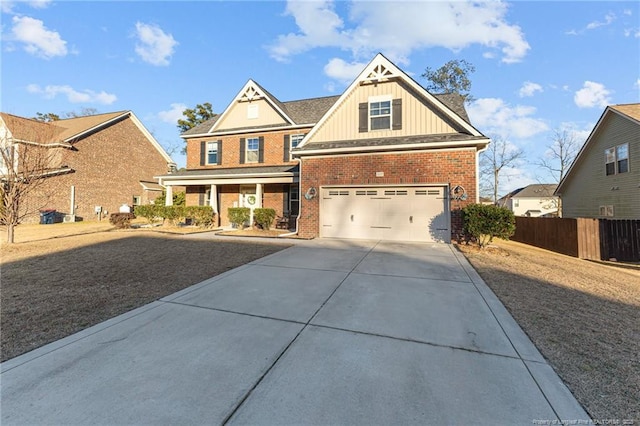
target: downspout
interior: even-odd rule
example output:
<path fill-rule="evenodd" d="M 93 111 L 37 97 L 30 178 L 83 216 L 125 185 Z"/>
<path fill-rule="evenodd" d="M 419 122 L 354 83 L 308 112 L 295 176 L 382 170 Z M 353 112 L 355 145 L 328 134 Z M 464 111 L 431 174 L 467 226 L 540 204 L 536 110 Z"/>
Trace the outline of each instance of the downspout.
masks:
<path fill-rule="evenodd" d="M 301 201 L 302 193 L 302 178 L 301 180 L 302 172 L 302 163 L 301 158 L 297 158 L 294 160 L 298 161 L 299 167 L 299 190 L 298 194 L 299 202 L 298 214 L 296 218 L 295 230 L 292 232 L 278 235 L 278 238 L 282 238 L 297 235 L 299 231 L 299 220 L 301 216 L 302 210 L 302 205 Z"/>

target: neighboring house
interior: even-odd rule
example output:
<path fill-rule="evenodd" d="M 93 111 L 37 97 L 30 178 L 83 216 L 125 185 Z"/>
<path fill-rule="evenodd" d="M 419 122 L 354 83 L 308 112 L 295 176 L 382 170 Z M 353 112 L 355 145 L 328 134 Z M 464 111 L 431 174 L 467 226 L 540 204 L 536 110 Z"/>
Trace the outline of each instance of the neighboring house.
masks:
<path fill-rule="evenodd" d="M 38 146 L 46 156 L 46 179 L 36 192 L 29 194 L 28 200 L 22 200 L 23 206 L 32 212 L 24 221 L 34 222 L 39 220 L 38 209 L 55 209 L 66 221 L 85 220 L 95 220 L 118 210 L 124 204 L 131 205 L 151 203 L 163 190 L 154 180 L 154 176 L 175 168 L 175 163 L 130 110 L 61 120 L 45 123 L 0 112 L 0 135 L 5 149 L 12 146 L 17 156 L 29 152 L 24 146 Z M 6 175 L 8 165 L 0 163 L 0 175 Z"/>
<path fill-rule="evenodd" d="M 470 124 L 461 97 L 457 95 L 432 95 L 379 53 L 341 96 L 282 102 L 250 79 L 223 113 L 183 134 L 187 142 L 187 171 L 157 177 L 168 193 L 173 186 L 187 186 L 187 204 L 209 204 L 219 211 L 222 225 L 228 225 L 227 207 L 274 207 L 279 215 L 294 215 L 297 219 L 297 234 L 304 238 L 325 237 L 428 241 L 450 241 L 452 235 L 461 232 L 460 208 L 478 200 L 478 155 L 490 141 Z"/>
<path fill-rule="evenodd" d="M 503 207 L 507 208 L 513 212 L 515 216 L 540 217 L 553 217 L 558 216 L 558 212 L 559 198 L 554 194 L 557 184 L 533 184 L 525 187 L 515 190 L 498 200 L 497 205 Z"/>
<path fill-rule="evenodd" d="M 587 139 L 567 173 L 556 190 L 562 201 L 563 217 L 630 219 L 640 219 L 640 103 L 608 106 Z"/>

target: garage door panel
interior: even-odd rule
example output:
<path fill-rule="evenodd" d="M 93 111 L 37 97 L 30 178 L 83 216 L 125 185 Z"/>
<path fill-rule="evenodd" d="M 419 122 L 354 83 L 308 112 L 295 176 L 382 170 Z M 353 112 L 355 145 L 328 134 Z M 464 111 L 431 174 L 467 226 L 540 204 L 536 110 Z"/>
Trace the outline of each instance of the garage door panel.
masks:
<path fill-rule="evenodd" d="M 372 239 L 407 241 L 449 241 L 450 235 L 447 203 L 444 187 L 395 187 L 326 189 L 321 189 L 321 237 Z"/>

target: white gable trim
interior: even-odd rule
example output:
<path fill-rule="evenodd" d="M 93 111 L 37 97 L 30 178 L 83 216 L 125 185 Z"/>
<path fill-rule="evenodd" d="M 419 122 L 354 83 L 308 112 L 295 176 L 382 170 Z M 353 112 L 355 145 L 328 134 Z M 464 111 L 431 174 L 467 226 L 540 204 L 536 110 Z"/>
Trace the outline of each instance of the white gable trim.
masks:
<path fill-rule="evenodd" d="M 273 99 L 264 92 L 260 85 L 255 82 L 250 78 L 243 87 L 207 133 L 208 134 L 214 133 L 218 128 L 220 124 L 228 114 L 232 107 L 241 102 L 250 102 L 254 100 L 263 99 L 283 117 L 288 122 L 294 126 L 295 122 L 275 103 Z M 191 137 L 192 135 L 187 136 Z"/>
<path fill-rule="evenodd" d="M 437 107 L 441 112 L 467 131 L 474 136 L 484 136 L 475 128 L 460 117 L 448 107 L 416 82 L 379 52 L 344 92 L 307 135 L 298 147 L 303 147 L 325 123 L 329 118 L 345 101 L 351 93 L 361 84 L 372 84 L 393 79 L 400 79 L 410 86 L 414 91 L 422 96 Z"/>

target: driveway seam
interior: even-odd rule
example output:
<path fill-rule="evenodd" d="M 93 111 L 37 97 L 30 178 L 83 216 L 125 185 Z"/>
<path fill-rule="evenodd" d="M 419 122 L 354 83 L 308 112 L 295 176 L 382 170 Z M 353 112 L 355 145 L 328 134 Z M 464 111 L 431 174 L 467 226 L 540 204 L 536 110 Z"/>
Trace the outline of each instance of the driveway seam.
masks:
<path fill-rule="evenodd" d="M 279 361 L 289 349 L 294 344 L 305 329 L 310 325 L 311 321 L 315 318 L 318 313 L 326 304 L 351 274 L 364 259 L 379 244 L 379 240 L 372 248 L 367 251 L 364 256 L 360 259 L 340 282 L 311 317 L 303 326 L 297 334 L 281 352 L 274 361 L 265 371 L 241 399 L 238 403 L 224 419 L 221 425 L 226 425 L 264 379 L 278 363 Z M 305 268 L 297 268 L 301 270 Z"/>

